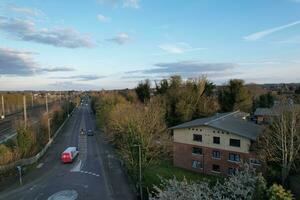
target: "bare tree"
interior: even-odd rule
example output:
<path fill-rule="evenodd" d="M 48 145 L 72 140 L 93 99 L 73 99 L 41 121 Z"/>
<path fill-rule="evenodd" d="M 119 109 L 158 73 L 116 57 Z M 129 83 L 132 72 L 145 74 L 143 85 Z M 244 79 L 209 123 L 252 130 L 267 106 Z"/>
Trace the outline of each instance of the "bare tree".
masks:
<path fill-rule="evenodd" d="M 264 153 L 264 157 L 267 162 L 273 162 L 278 163 L 281 167 L 281 178 L 282 184 L 284 184 L 289 175 L 292 168 L 295 164 L 295 162 L 300 155 L 300 132 L 299 128 L 300 114 L 299 110 L 291 109 L 289 111 L 283 112 L 280 116 L 276 117 L 270 126 L 265 132 L 262 136 L 259 142 L 262 149 Z"/>

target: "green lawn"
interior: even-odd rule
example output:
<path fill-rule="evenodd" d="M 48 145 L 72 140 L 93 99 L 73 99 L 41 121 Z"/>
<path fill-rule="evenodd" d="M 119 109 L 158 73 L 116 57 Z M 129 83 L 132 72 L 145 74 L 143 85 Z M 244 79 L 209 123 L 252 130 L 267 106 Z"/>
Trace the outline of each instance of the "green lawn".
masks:
<path fill-rule="evenodd" d="M 162 162 L 158 165 L 154 167 L 149 168 L 144 171 L 144 182 L 143 180 L 144 187 L 149 187 L 150 191 L 154 184 L 155 185 L 160 185 L 161 181 L 160 177 L 167 179 L 171 179 L 175 177 L 179 180 L 183 180 L 184 176 L 188 181 L 200 182 L 198 181 L 208 181 L 213 184 L 214 183 L 218 180 L 222 180 L 223 178 L 216 176 L 203 174 L 190 171 L 181 168 L 175 167 L 174 167 L 172 163 L 168 161 L 163 161 L 165 162 Z"/>

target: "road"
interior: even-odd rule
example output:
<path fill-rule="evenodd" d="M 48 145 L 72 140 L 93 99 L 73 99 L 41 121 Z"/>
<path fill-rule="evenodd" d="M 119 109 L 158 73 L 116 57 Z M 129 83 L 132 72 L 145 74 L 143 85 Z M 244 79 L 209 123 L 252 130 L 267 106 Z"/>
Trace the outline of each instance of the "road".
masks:
<path fill-rule="evenodd" d="M 130 186 L 117 158 L 115 157 L 112 149 L 99 132 L 95 132 L 94 136 L 79 135 L 80 128 L 95 130 L 95 120 L 88 106 L 82 106 L 76 109 L 65 126 L 43 158 L 41 159 L 36 168 L 29 173 L 23 176 L 23 186 L 19 186 L 18 181 L 8 188 L 0 190 L 0 199 L 11 200 L 37 200 L 46 199 L 50 200 L 59 199 L 79 199 L 90 200 L 135 199 Z M 79 149 L 79 155 L 72 164 L 62 164 L 60 161 L 60 154 L 67 146 L 77 146 Z"/>

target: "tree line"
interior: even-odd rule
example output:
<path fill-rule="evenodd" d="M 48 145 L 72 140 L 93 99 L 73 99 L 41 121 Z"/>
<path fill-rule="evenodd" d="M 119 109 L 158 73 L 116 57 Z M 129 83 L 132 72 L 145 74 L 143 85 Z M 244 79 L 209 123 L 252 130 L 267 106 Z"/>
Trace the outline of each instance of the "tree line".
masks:
<path fill-rule="evenodd" d="M 230 112 L 236 110 L 253 113 L 257 107 L 269 108 L 273 106 L 276 99 L 282 99 L 283 97 L 262 88 L 256 85 L 246 85 L 243 80 L 235 79 L 229 81 L 225 85 L 217 86 L 205 77 L 184 80 L 179 76 L 172 76 L 169 78 L 156 81 L 152 85 L 150 80 L 146 80 L 139 82 L 135 89 L 120 92 L 118 91 L 103 91 L 98 95 L 94 94 L 92 101 L 92 109 L 96 113 L 99 125 L 116 148 L 124 163 L 135 181 L 138 181 L 138 160 L 139 158 L 137 145 L 142 146 L 142 169 L 152 166 L 158 163 L 162 160 L 172 160 L 172 146 L 171 135 L 167 128 L 194 119 L 213 115 L 217 112 Z M 286 117 L 274 119 L 273 123 L 265 128 L 264 133 L 254 145 L 262 160 L 267 164 L 265 176 L 269 190 L 266 185 L 264 192 L 268 191 L 271 196 L 271 191 L 277 192 L 285 194 L 286 191 L 279 185 L 271 185 L 275 182 L 280 183 L 287 188 L 287 180 L 291 172 L 296 174 L 296 169 L 299 164 L 300 133 L 298 124 L 299 116 L 296 111 L 293 115 L 289 112 L 282 115 Z M 287 199 L 291 199 L 287 191 Z M 158 190 L 158 192 L 162 192 L 166 190 Z"/>

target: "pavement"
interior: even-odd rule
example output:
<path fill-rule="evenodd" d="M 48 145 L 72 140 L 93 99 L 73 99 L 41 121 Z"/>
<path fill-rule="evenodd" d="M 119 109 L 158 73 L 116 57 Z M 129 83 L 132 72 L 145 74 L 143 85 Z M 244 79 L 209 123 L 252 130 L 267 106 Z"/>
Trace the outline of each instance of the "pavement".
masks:
<path fill-rule="evenodd" d="M 55 140 L 49 149 L 33 170 L 23 176 L 23 185 L 20 185 L 17 179 L 15 183 L 4 188 L 0 188 L 0 199 L 11 200 L 53 200 L 57 199 L 64 200 L 115 200 L 125 200 L 136 199 L 135 195 L 118 159 L 115 155 L 113 149 L 105 140 L 103 135 L 98 131 L 96 131 L 96 121 L 89 106 L 81 106 L 76 109 Z M 72 164 L 62 164 L 60 160 L 60 155 L 68 146 L 76 146 L 79 150 L 79 155 Z M 90 129 L 95 131 L 94 136 L 80 135 L 79 132 L 81 128 L 88 130 Z"/>

